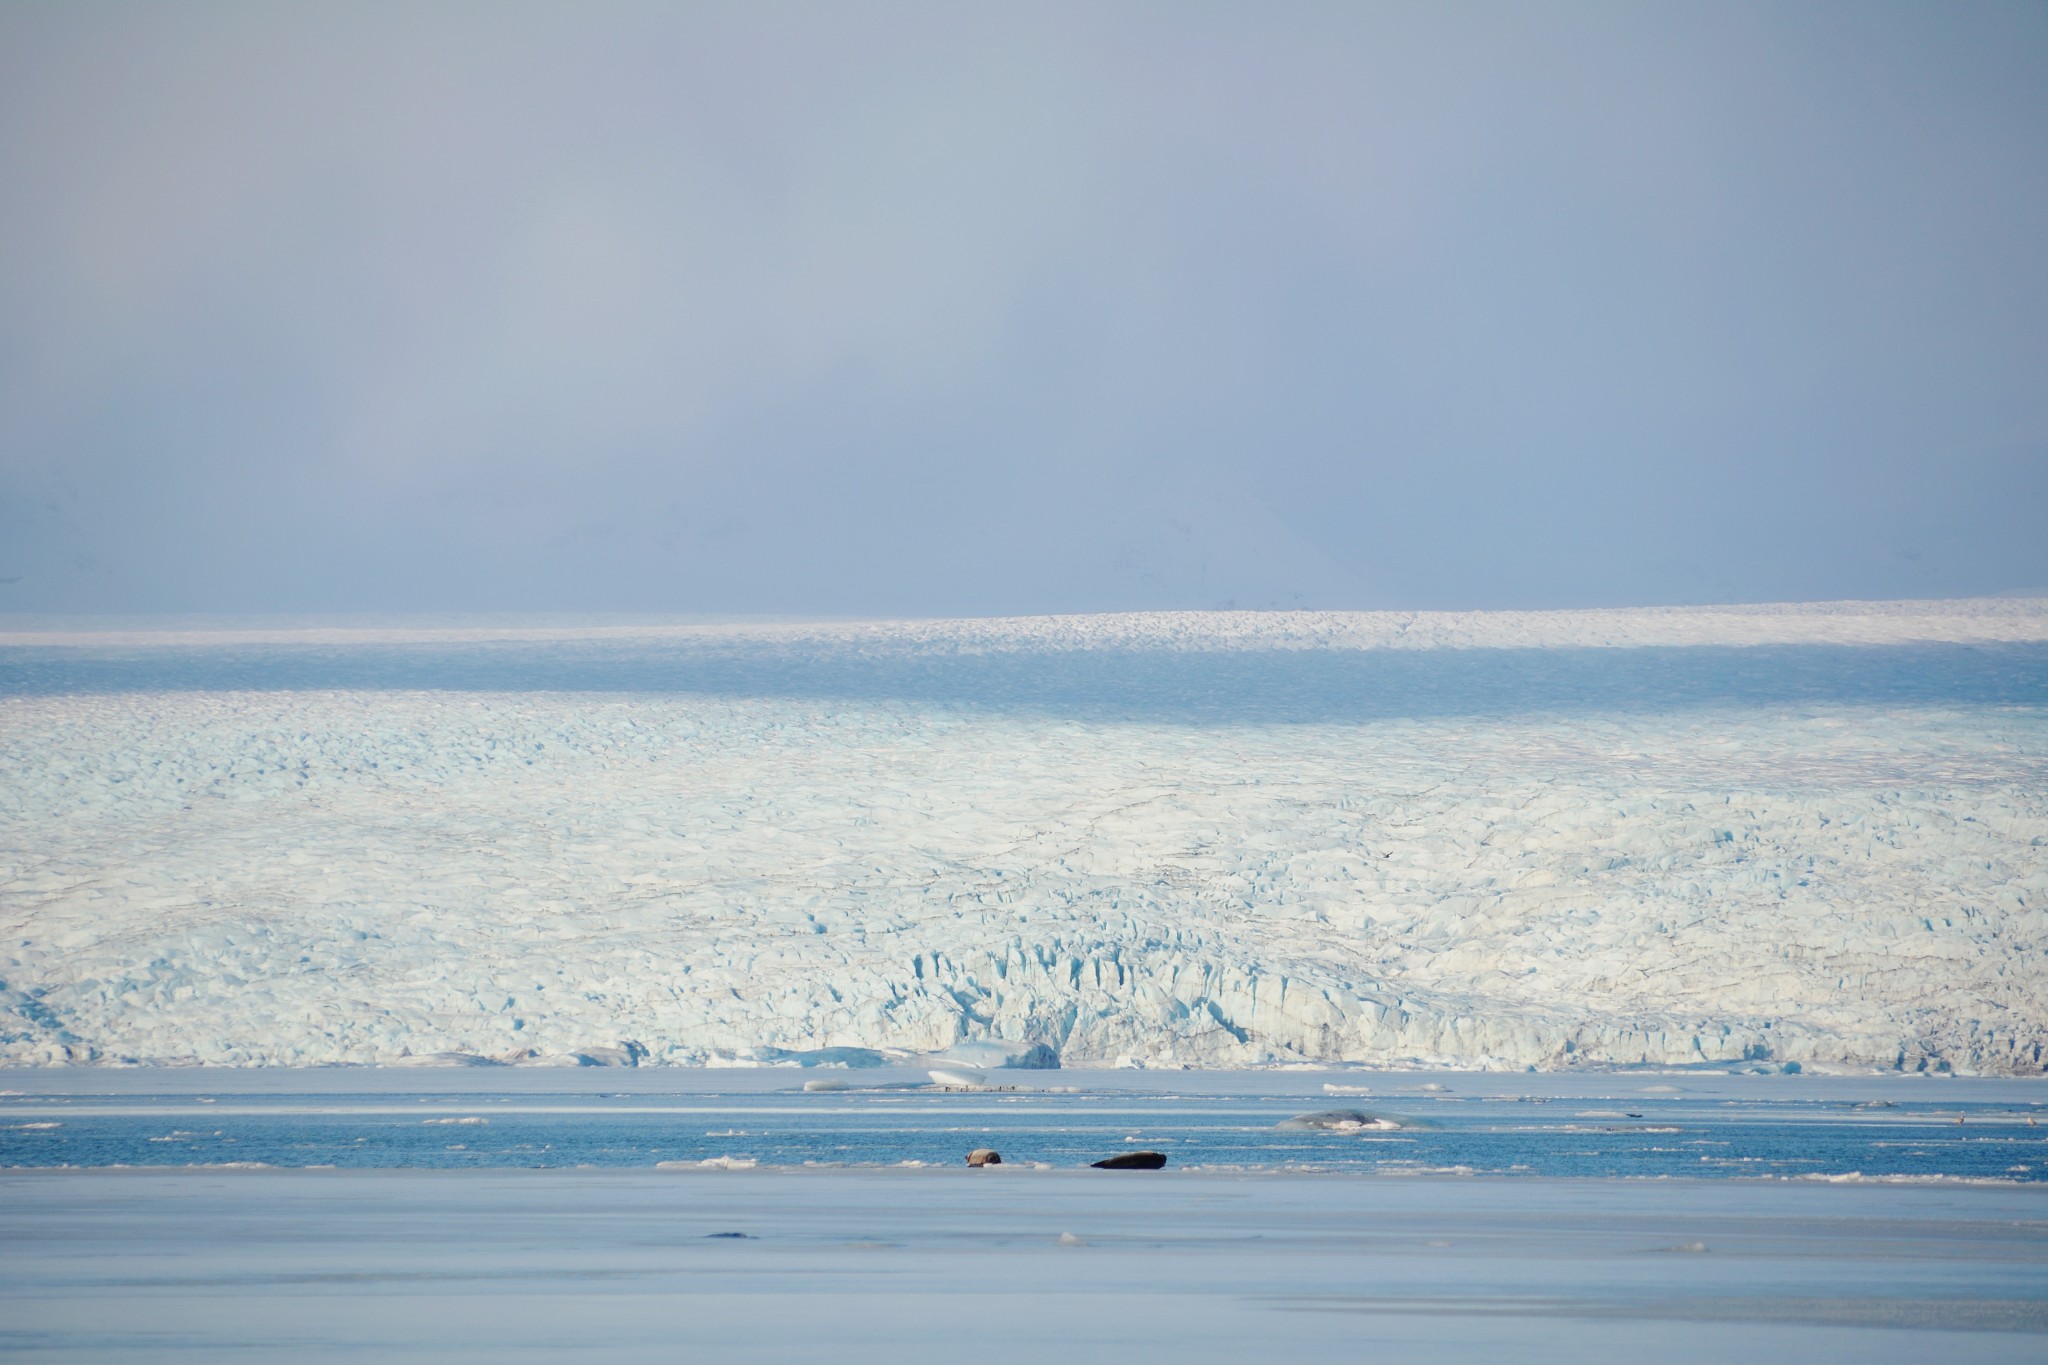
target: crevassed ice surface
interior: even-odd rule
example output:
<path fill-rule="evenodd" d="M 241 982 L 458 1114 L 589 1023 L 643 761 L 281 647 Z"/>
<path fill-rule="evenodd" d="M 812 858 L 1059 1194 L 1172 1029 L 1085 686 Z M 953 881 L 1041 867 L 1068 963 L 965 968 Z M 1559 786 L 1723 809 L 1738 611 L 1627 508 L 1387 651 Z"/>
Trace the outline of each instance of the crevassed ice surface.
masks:
<path fill-rule="evenodd" d="M 935 1051 L 978 1038 L 1043 1043 L 1067 1063 L 1245 1065 L 1302 1060 L 1520 1067 L 1760 1062 L 2040 1072 L 2048 1013 L 2048 602 L 1433 616 L 1213 614 L 893 625 L 101 632 L 43 629 L 0 634 L 0 1059 L 295 1064 L 459 1057 L 547 1062 L 610 1047 L 672 1064 L 849 1048 Z"/>

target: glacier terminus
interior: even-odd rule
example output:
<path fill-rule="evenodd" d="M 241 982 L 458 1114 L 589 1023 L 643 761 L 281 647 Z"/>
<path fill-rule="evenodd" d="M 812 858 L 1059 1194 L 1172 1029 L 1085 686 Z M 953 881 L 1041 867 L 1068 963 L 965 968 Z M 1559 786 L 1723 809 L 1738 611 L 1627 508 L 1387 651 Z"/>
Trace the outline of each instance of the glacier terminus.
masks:
<path fill-rule="evenodd" d="M 937 1053 L 988 1063 L 1234 1067 L 1314 1062 L 1499 1069 L 1650 1065 L 2039 1074 L 2048 1059 L 2048 600 L 1524 613 L 1188 613 L 907 622 L 192 623 L 133 630 L 19 625 L 0 636 L 0 1061 L 14 1065 L 591 1064 L 873 1063 Z"/>

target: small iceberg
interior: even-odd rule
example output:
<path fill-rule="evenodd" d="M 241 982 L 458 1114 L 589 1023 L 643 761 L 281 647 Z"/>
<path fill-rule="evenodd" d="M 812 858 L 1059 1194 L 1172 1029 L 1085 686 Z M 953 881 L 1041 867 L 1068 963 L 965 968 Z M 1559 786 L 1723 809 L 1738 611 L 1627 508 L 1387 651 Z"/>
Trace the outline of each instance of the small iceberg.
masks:
<path fill-rule="evenodd" d="M 941 1086 L 963 1089 L 980 1089 L 988 1087 L 987 1077 L 981 1072 L 960 1065 L 929 1069 L 928 1074 L 932 1081 Z"/>
<path fill-rule="evenodd" d="M 1321 1131 L 1344 1132 L 1393 1131 L 1418 1126 L 1414 1121 L 1357 1109 L 1321 1111 L 1292 1117 L 1276 1125 L 1276 1129 L 1283 1131 Z"/>
<path fill-rule="evenodd" d="M 1060 1065 L 1058 1053 L 1046 1044 L 999 1040 L 978 1040 L 958 1042 L 933 1059 L 945 1064 L 965 1066 L 978 1069 L 1058 1069 Z"/>

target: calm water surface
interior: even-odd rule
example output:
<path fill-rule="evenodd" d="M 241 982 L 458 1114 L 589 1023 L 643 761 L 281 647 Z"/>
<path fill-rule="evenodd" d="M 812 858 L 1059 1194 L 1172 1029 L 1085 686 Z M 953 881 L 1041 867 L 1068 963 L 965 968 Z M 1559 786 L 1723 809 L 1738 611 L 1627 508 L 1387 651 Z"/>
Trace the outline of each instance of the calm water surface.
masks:
<path fill-rule="evenodd" d="M 731 1159 L 765 1166 L 959 1164 L 972 1147 L 996 1147 L 1008 1162 L 1077 1166 L 1133 1148 L 1160 1150 L 1177 1167 L 1600 1177 L 1942 1177 L 2029 1182 L 2048 1180 L 2048 1086 L 2030 1082 L 1798 1083 L 1796 1078 L 1622 1076 L 1574 1086 L 1549 1078 L 1445 1076 L 1435 1079 L 1355 1075 L 994 1073 L 990 1083 L 1016 1089 L 947 1092 L 911 1074 L 838 1073 L 823 1082 L 848 1088 L 806 1092 L 818 1073 L 677 1073 L 568 1078 L 321 1072 L 221 1075 L 125 1073 L 95 1091 L 93 1075 L 72 1073 L 59 1086 L 0 1073 L 1 1167 L 187 1166 L 236 1163 L 367 1168 L 634 1167 Z M 1301 1114 L 1355 1110 L 1402 1125 L 1394 1131 L 1280 1127 Z"/>

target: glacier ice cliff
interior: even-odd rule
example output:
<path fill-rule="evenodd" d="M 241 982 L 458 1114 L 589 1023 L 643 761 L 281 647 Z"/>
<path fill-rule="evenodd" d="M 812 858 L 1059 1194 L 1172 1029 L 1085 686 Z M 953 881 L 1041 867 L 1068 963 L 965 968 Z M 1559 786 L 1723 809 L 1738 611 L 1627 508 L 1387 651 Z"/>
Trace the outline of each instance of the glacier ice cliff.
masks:
<path fill-rule="evenodd" d="M 691 1063 L 945 1049 L 986 1038 L 1044 1046 L 1066 1063 L 1233 1066 L 1309 1060 L 1495 1067 L 1789 1063 L 2040 1073 L 2048 1053 L 2048 603 L 1999 602 L 1426 617 L 1276 613 L 818 626 L 0 634 L 0 1062 L 314 1065 L 455 1059 Z"/>

